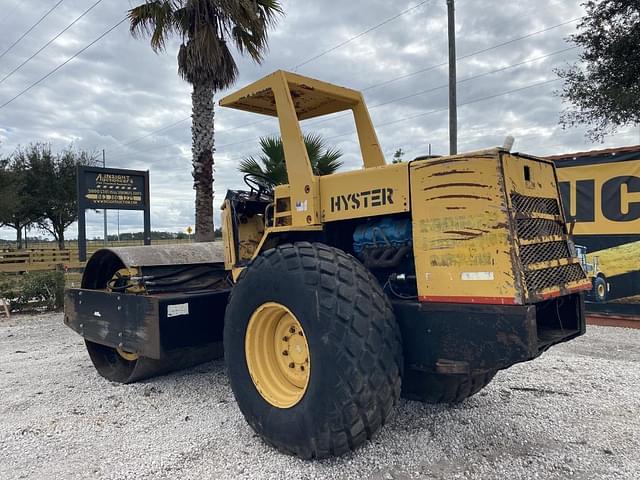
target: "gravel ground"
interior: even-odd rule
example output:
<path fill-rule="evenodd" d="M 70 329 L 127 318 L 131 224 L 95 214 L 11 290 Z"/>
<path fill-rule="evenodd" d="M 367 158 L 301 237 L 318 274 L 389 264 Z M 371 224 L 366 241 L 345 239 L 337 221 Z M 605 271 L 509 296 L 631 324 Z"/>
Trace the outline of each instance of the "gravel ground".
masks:
<path fill-rule="evenodd" d="M 80 337 L 62 325 L 61 314 L 14 317 L 0 322 L 0 478 L 71 479 L 249 478 L 254 479 L 396 479 L 507 478 L 575 479 L 640 478 L 640 331 L 592 326 L 586 336 L 545 353 L 540 359 L 500 372 L 492 383 L 478 395 L 457 406 L 431 406 L 402 400 L 392 421 L 371 442 L 353 454 L 334 460 L 309 462 L 282 455 L 263 444 L 246 425 L 232 395 L 222 362 L 214 362 L 134 385 L 124 386 L 104 380 L 95 373 Z"/>

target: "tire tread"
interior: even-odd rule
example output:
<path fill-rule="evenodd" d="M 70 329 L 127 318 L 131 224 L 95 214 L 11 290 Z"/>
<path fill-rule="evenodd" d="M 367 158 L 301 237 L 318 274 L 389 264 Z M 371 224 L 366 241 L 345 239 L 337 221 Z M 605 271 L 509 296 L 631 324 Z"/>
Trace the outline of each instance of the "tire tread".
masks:
<path fill-rule="evenodd" d="M 319 243 L 300 242 L 292 244 L 282 244 L 261 254 L 241 272 L 238 284 L 255 270 L 262 269 L 269 271 L 284 269 L 293 274 L 303 273 L 305 284 L 317 291 L 319 308 L 325 312 L 324 317 L 333 319 L 328 327 L 329 337 L 334 343 L 348 381 L 338 381 L 335 396 L 347 400 L 340 411 L 328 416 L 324 430 L 302 445 L 292 445 L 277 441 L 248 421 L 265 442 L 286 453 L 305 458 L 322 458 L 334 455 L 341 455 L 357 448 L 371 438 L 379 428 L 387 422 L 400 396 L 403 360 L 401 338 L 391 304 L 375 278 L 357 259 L 338 249 Z M 233 309 L 234 302 L 241 302 L 242 290 L 236 286 L 231 293 L 228 308 Z"/>

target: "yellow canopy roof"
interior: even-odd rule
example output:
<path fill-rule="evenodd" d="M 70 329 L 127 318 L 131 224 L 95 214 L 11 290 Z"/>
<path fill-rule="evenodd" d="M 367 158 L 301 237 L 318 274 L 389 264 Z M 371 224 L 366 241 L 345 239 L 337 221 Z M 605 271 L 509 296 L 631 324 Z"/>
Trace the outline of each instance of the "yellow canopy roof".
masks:
<path fill-rule="evenodd" d="M 332 84 L 296 74 L 279 70 L 225 97 L 218 103 L 222 106 L 272 116 L 277 116 L 276 103 L 273 89 L 286 85 L 289 91 L 298 119 L 303 120 L 346 110 L 351 108 L 361 101 L 361 94 L 357 91 L 337 86 Z"/>

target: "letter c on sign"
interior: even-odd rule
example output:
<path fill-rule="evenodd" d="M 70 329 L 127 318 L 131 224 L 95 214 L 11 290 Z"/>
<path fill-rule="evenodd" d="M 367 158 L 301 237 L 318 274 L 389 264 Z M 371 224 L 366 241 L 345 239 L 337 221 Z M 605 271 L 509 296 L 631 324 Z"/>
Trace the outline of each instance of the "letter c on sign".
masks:
<path fill-rule="evenodd" d="M 626 197 L 628 207 L 626 213 L 623 213 L 623 207 L 622 186 L 626 184 L 627 194 L 640 194 L 640 178 L 633 176 L 621 176 L 612 178 L 603 184 L 601 192 L 602 213 L 608 219 L 612 221 L 626 222 L 640 219 L 640 201 L 631 201 Z"/>

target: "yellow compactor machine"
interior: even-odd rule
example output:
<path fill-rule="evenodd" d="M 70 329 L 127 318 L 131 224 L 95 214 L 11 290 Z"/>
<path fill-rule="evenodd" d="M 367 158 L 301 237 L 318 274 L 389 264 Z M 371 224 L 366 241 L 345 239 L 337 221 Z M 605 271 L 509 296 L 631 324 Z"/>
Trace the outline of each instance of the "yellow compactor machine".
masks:
<path fill-rule="evenodd" d="M 500 148 L 437 158 L 425 157 L 397 164 L 386 164 L 361 93 L 288 72 L 278 71 L 221 100 L 220 105 L 279 118 L 289 183 L 272 188 L 262 178 L 246 176 L 247 191 L 228 191 L 223 207 L 223 243 L 102 249 L 93 255 L 86 266 L 81 288 L 66 291 L 65 323 L 85 338 L 88 352 L 99 374 L 113 381 L 127 383 L 224 355 L 233 392 L 248 423 L 265 441 L 283 451 L 309 459 L 343 454 L 366 442 L 388 419 L 400 395 L 426 402 L 460 402 L 486 386 L 498 370 L 533 359 L 552 345 L 575 338 L 585 332 L 582 291 L 592 287 L 577 258 L 564 217 L 553 163 Z M 320 177 L 312 172 L 299 122 L 342 111 L 353 112 L 364 168 Z"/>

